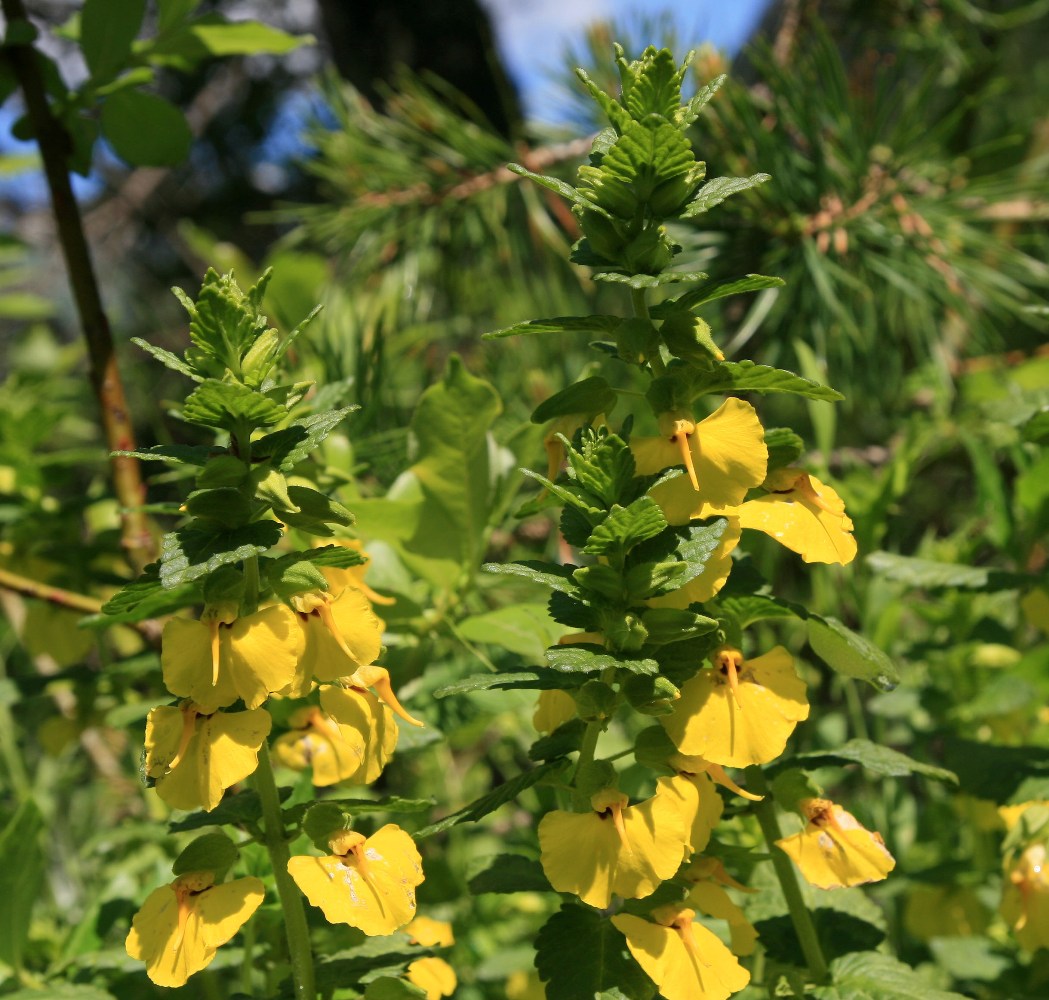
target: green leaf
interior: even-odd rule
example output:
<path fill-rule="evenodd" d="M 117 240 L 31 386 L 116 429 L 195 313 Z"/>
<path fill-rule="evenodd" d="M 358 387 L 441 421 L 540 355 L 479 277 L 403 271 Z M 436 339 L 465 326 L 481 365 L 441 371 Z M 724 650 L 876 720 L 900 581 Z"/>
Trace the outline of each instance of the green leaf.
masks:
<path fill-rule="evenodd" d="M 559 179 L 535 173 L 516 163 L 511 163 L 506 166 L 508 170 L 521 176 L 525 177 L 563 197 L 575 204 L 585 209 L 595 211 L 607 217 L 608 213 L 602 208 L 596 205 L 572 186 Z"/>
<path fill-rule="evenodd" d="M 159 578 L 159 564 L 155 563 L 147 567 L 142 577 L 135 581 L 125 585 L 103 605 L 98 625 L 108 626 L 117 622 L 135 622 L 172 613 L 197 602 L 200 597 L 200 586 L 196 583 L 188 583 L 170 589 L 163 586 Z"/>
<path fill-rule="evenodd" d="M 132 342 L 169 368 L 186 376 L 197 382 L 203 381 L 202 377 L 197 374 L 185 361 L 173 353 L 153 345 L 141 338 L 131 338 Z"/>
<path fill-rule="evenodd" d="M 546 1000 L 592 1000 L 597 993 L 616 987 L 635 1000 L 651 997 L 655 992 L 655 987 L 628 952 L 625 939 L 608 918 L 593 910 L 569 903 L 551 917 L 540 930 L 535 941 L 536 953 L 535 962 L 540 978 L 546 985 Z"/>
<path fill-rule="evenodd" d="M 22 969 L 22 952 L 30 930 L 32 910 L 42 891 L 45 871 L 45 857 L 39 841 L 45 823 L 33 799 L 25 799 L 0 834 L 0 898 L 4 899 L 0 911 L 0 958 L 9 968 Z"/>
<path fill-rule="evenodd" d="M 864 739 L 853 739 L 832 750 L 825 751 L 819 750 L 796 754 L 784 763 L 791 764 L 801 762 L 803 767 L 814 768 L 830 765 L 853 763 L 859 764 L 866 770 L 874 774 L 895 777 L 901 777 L 916 774 L 955 785 L 959 783 L 958 776 L 952 771 L 915 760 L 902 753 Z"/>
<path fill-rule="evenodd" d="M 541 660 L 545 648 L 555 641 L 562 631 L 551 619 L 544 604 L 522 602 L 506 606 L 464 619 L 458 623 L 459 633 L 469 641 L 494 645 L 518 654 L 533 662 Z"/>
<path fill-rule="evenodd" d="M 710 276 L 705 272 L 664 272 L 658 275 L 638 274 L 628 275 L 615 272 L 597 272 L 591 276 L 593 280 L 626 285 L 633 289 L 642 289 L 658 287 L 670 284 L 681 283 L 692 283 L 704 280 Z"/>
<path fill-rule="evenodd" d="M 427 992 L 423 989 L 403 979 L 391 976 L 381 976 L 368 983 L 364 993 L 364 1000 L 426 1000 Z"/>
<path fill-rule="evenodd" d="M 556 645 L 547 650 L 545 655 L 552 668 L 563 673 L 596 675 L 607 669 L 623 669 L 631 673 L 646 674 L 658 674 L 658 664 L 653 659 L 630 659 L 610 654 L 601 647 L 582 644 Z"/>
<path fill-rule="evenodd" d="M 472 803 L 415 833 L 415 839 L 422 839 L 465 822 L 475 822 L 514 799 L 522 792 L 542 780 L 552 776 L 563 769 L 565 761 L 554 761 L 539 766 L 521 774 L 497 787 L 494 791 L 476 800 Z"/>
<path fill-rule="evenodd" d="M 808 619 L 808 636 L 810 645 L 820 658 L 835 671 L 845 676 L 866 681 L 882 691 L 890 691 L 898 685 L 901 677 L 895 665 L 886 654 L 862 636 L 850 630 L 836 619 L 811 615 Z"/>
<path fill-rule="evenodd" d="M 626 68 L 620 66 L 623 87 L 622 104 L 633 120 L 642 121 L 650 115 L 657 115 L 669 121 L 674 119 L 680 107 L 683 70 L 678 68 L 669 49 L 648 48 L 641 58 Z"/>
<path fill-rule="evenodd" d="M 552 732 L 537 739 L 528 750 L 528 758 L 533 761 L 548 761 L 563 757 L 579 749 L 587 726 L 586 722 L 580 718 L 573 718 L 560 725 Z"/>
<path fill-rule="evenodd" d="M 718 629 L 718 620 L 683 609 L 665 608 L 648 608 L 642 614 L 642 622 L 648 634 L 646 643 L 658 646 L 671 643 L 684 641 Z"/>
<path fill-rule="evenodd" d="M 558 417 L 578 415 L 590 420 L 599 414 L 609 414 L 616 404 L 618 397 L 607 381 L 600 376 L 593 376 L 579 381 L 556 393 L 547 399 L 534 410 L 531 417 L 533 423 L 541 424 Z"/>
<path fill-rule="evenodd" d="M 177 876 L 193 872 L 208 871 L 221 871 L 229 868 L 236 862 L 239 852 L 233 841 L 223 832 L 213 832 L 199 836 L 183 849 L 176 859 L 172 867 L 173 874 Z"/>
<path fill-rule="evenodd" d="M 546 334 L 583 333 L 604 337 L 612 336 L 623 320 L 619 317 L 603 315 L 595 315 L 583 317 L 558 317 L 526 321 L 483 334 L 482 339 L 490 340 L 513 336 Z"/>
<path fill-rule="evenodd" d="M 788 604 L 772 597 L 761 595 L 738 595 L 740 596 L 719 597 L 713 605 L 716 614 L 730 617 L 738 629 L 742 630 L 759 621 L 781 619 L 793 619 L 798 617 L 795 609 Z"/>
<path fill-rule="evenodd" d="M 85 0 L 80 17 L 80 46 L 90 71 L 93 83 L 100 84 L 112 79 L 129 62 L 132 45 L 141 27 L 145 11 L 145 0 Z"/>
<path fill-rule="evenodd" d="M 491 508 L 489 428 L 502 409 L 498 394 L 490 384 L 471 375 L 456 355 L 449 358 L 443 379 L 423 392 L 410 425 L 418 447 L 418 458 L 409 470 L 419 487 L 422 503 L 419 523 L 411 538 L 406 540 L 400 552 L 411 566 L 415 560 L 446 560 L 472 572 L 480 561 Z"/>
<path fill-rule="evenodd" d="M 1021 432 L 1024 440 L 1036 444 L 1049 444 L 1049 407 L 1044 407 L 1033 415 L 1022 425 Z"/>
<path fill-rule="evenodd" d="M 623 553 L 641 542 L 657 535 L 666 528 L 667 523 L 661 508 L 651 497 L 642 496 L 624 508 L 614 504 L 608 517 L 594 529 L 582 550 L 585 554 L 603 556 Z"/>
<path fill-rule="evenodd" d="M 170 822 L 168 827 L 171 833 L 185 832 L 210 826 L 221 826 L 226 825 L 243 826 L 255 824 L 261 819 L 262 809 L 258 794 L 253 790 L 249 789 L 235 794 L 226 794 L 218 806 L 210 812 L 200 811 L 193 812 L 181 819 Z M 280 788 L 279 791 L 282 801 L 291 795 L 291 788 Z"/>
<path fill-rule="evenodd" d="M 283 509 L 275 505 L 274 512 L 279 519 L 294 527 L 314 534 L 329 535 L 333 533 L 327 525 L 332 524 L 347 526 L 354 523 L 354 517 L 345 506 L 322 493 L 311 488 L 302 486 L 289 486 L 288 495 L 297 510 Z"/>
<path fill-rule="evenodd" d="M 103 102 L 100 117 L 102 131 L 118 156 L 132 166 L 175 166 L 183 162 L 189 154 L 192 141 L 192 134 L 184 115 L 177 107 L 162 97 L 134 89 L 123 89 L 110 94 Z"/>
<path fill-rule="evenodd" d="M 115 451 L 110 454 L 117 456 L 135 457 L 141 460 L 154 461 L 165 461 L 175 464 L 182 464 L 204 466 L 214 455 L 214 449 L 206 446 L 172 444 L 174 445 L 156 445 L 145 450 L 133 451 Z"/>
<path fill-rule="evenodd" d="M 671 562 L 648 562 L 635 565 L 628 570 L 623 579 L 623 583 L 632 603 L 668 593 L 681 587 L 686 583 L 690 572 L 689 564 L 672 560 Z"/>
<path fill-rule="evenodd" d="M 571 564 L 559 565 L 538 560 L 524 560 L 516 562 L 502 564 L 496 563 L 487 563 L 482 567 L 486 572 L 519 577 L 556 591 L 571 595 L 577 593 L 577 588 L 572 579 L 572 574 L 579 568 Z"/>
<path fill-rule="evenodd" d="M 754 363 L 750 361 L 716 363 L 713 371 L 698 378 L 694 384 L 693 391 L 695 395 L 731 391 L 743 391 L 767 393 L 786 393 L 816 400 L 833 401 L 844 399 L 842 394 L 831 388 L 788 371 Z"/>
<path fill-rule="evenodd" d="M 728 78 L 726 74 L 720 74 L 699 90 L 691 99 L 680 114 L 681 124 L 689 125 L 696 120 L 702 110 Z"/>
<path fill-rule="evenodd" d="M 866 562 L 873 570 L 887 579 L 911 586 L 927 589 L 1007 590 L 1024 587 L 1030 583 L 1030 577 L 1022 574 L 1010 573 L 990 567 L 977 567 L 904 556 L 884 551 L 878 551 L 867 555 Z"/>
<path fill-rule="evenodd" d="M 825 907 L 817 907 L 809 912 L 825 957 L 829 961 L 841 956 L 877 948 L 886 938 L 886 931 L 856 915 Z M 789 966 L 798 966 L 800 958 L 800 946 L 790 915 L 783 914 L 756 921 L 754 925 L 770 960 Z"/>
<path fill-rule="evenodd" d="M 571 447 L 567 455 L 570 478 L 587 491 L 597 497 L 607 506 L 633 498 L 636 493 L 634 489 L 635 462 L 632 453 L 626 443 L 617 435 L 609 433 L 604 429 L 583 428 L 580 433 L 580 448 Z"/>
<path fill-rule="evenodd" d="M 769 472 L 792 465 L 804 453 L 804 440 L 790 428 L 767 428 L 764 433 L 764 438 L 768 453 L 768 467 Z"/>
<path fill-rule="evenodd" d="M 182 411 L 183 418 L 189 422 L 213 428 L 221 428 L 234 434 L 245 427 L 252 429 L 277 423 L 286 416 L 286 409 L 278 403 L 242 384 L 225 382 L 214 379 L 207 379 L 187 398 Z"/>
<path fill-rule="evenodd" d="M 760 173 L 747 177 L 719 177 L 713 178 L 704 183 L 695 199 L 686 206 L 682 213 L 682 218 L 692 218 L 720 204 L 732 195 L 758 186 L 771 179 L 769 174 Z"/>
<path fill-rule="evenodd" d="M 684 563 L 679 576 L 674 577 L 677 587 L 683 586 L 703 572 L 711 556 L 717 548 L 729 526 L 727 518 L 716 518 L 705 524 L 692 524 L 673 528 L 640 545 L 631 552 L 631 560 L 664 563 L 676 557 Z"/>
<path fill-rule="evenodd" d="M 225 487 L 221 488 L 200 490 L 190 493 L 186 502 L 187 509 L 193 517 L 214 522 L 224 528 L 232 529 L 244 524 L 248 521 L 252 513 L 252 502 L 237 489 Z"/>
<path fill-rule="evenodd" d="M 160 564 L 160 581 L 167 590 L 200 578 L 222 566 L 238 562 L 256 555 L 261 555 L 280 541 L 282 534 L 280 525 L 274 521 L 258 521 L 232 531 L 208 530 L 197 527 L 184 528 L 168 533 L 163 537 Z"/>
<path fill-rule="evenodd" d="M 819 1000 L 965 1000 L 962 994 L 936 989 L 909 966 L 890 956 L 878 952 L 864 951 L 845 955 L 831 963 L 831 985 L 816 987 L 813 995 Z"/>
<path fill-rule="evenodd" d="M 530 671 L 503 672 L 471 676 L 437 689 L 432 693 L 436 699 L 475 691 L 495 689 L 504 690 L 514 690 L 518 689 L 535 690 L 563 689 L 585 681 L 585 675 L 581 674 L 575 682 L 563 673 L 550 669 L 538 668 Z"/>
<path fill-rule="evenodd" d="M 253 457 L 267 459 L 282 472 L 289 472 L 312 453 L 348 415 L 361 408 L 355 405 L 313 414 L 293 421 L 289 426 L 261 437 L 252 444 Z"/>
<path fill-rule="evenodd" d="M 978 798 L 989 799 L 1000 804 L 1009 803 L 1028 780 L 1049 781 L 1049 749 L 1033 746 L 1005 746 L 954 737 L 945 739 L 943 756 L 945 764 L 958 775 L 961 790 Z M 1042 797 L 1037 793 L 1026 798 Z"/>
<path fill-rule="evenodd" d="M 670 311 L 680 309 L 693 310 L 706 303 L 724 297 L 776 287 L 782 287 L 786 283 L 780 278 L 754 274 L 748 274 L 744 278 L 717 282 L 688 292 L 676 299 L 657 304 L 651 308 L 652 317 L 664 319 Z"/>
<path fill-rule="evenodd" d="M 502 854 L 485 860 L 485 867 L 469 878 L 468 885 L 471 893 L 477 895 L 485 893 L 546 892 L 553 891 L 545 875 L 539 862 L 517 854 Z"/>

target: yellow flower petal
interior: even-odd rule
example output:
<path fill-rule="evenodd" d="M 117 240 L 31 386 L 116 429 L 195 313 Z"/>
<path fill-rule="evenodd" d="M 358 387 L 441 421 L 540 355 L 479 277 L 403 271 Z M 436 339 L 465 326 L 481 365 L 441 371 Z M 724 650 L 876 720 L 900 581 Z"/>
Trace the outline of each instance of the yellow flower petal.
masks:
<path fill-rule="evenodd" d="M 680 773 L 673 777 L 658 778 L 656 795 L 669 797 L 676 802 L 679 810 L 686 819 L 687 841 L 685 845 L 684 859 L 703 850 L 709 842 L 713 830 L 720 818 L 723 810 L 723 802 L 710 778 L 704 773 Z"/>
<path fill-rule="evenodd" d="M 214 958 L 217 948 L 231 939 L 260 905 L 265 895 L 264 884 L 251 876 L 220 885 L 211 885 L 211 873 L 194 873 L 182 876 L 169 885 L 154 890 L 134 918 L 125 944 L 128 956 L 146 962 L 148 977 L 159 986 L 176 987 L 184 985 L 190 976 L 206 967 Z"/>
<path fill-rule="evenodd" d="M 718 544 L 710 555 L 703 571 L 683 587 L 663 596 L 650 599 L 646 603 L 652 607 L 663 607 L 684 609 L 694 602 L 704 603 L 710 600 L 722 589 L 730 574 L 733 562 L 731 554 L 739 543 L 742 531 L 739 521 L 735 518 L 730 517 L 725 530 Z"/>
<path fill-rule="evenodd" d="M 601 812 L 572 813 L 556 810 L 545 815 L 538 827 L 542 866 L 551 884 L 557 891 L 574 893 L 590 905 L 606 909 L 613 893 L 628 898 L 643 898 L 654 892 L 661 882 L 673 876 L 680 865 L 689 836 L 691 819 L 682 813 L 680 802 L 675 796 L 663 793 L 634 806 L 613 806 Z M 623 834 L 617 831 L 614 812 L 620 810 Z"/>
<path fill-rule="evenodd" d="M 853 522 L 845 513 L 843 502 L 835 491 L 814 477 L 801 474 L 804 485 L 746 502 L 726 512 L 736 515 L 743 528 L 759 530 L 771 536 L 788 548 L 801 555 L 805 562 L 847 564 L 855 558 L 857 546 L 852 534 Z"/>
<path fill-rule="evenodd" d="M 448 947 L 454 944 L 454 934 L 450 923 L 423 916 L 418 916 L 410 922 L 404 931 L 409 937 L 410 943 L 428 947 Z"/>
<path fill-rule="evenodd" d="M 298 615 L 305 634 L 306 645 L 300 668 L 306 677 L 312 677 L 320 681 L 330 681 L 353 674 L 359 667 L 373 663 L 380 653 L 382 628 L 366 597 L 357 590 L 346 589 L 335 600 L 304 615 Z"/>
<path fill-rule="evenodd" d="M 577 710 L 575 701 L 567 692 L 555 689 L 540 691 L 536 708 L 533 717 L 533 725 L 538 732 L 549 733 L 565 722 L 575 717 Z"/>
<path fill-rule="evenodd" d="M 807 881 L 820 888 L 830 889 L 854 886 L 882 880 L 895 866 L 895 860 L 885 846 L 880 834 L 866 830 L 849 812 L 826 800 L 814 799 L 801 803 L 810 819 L 806 829 L 795 835 L 776 841 L 776 845 L 791 857 Z"/>
<path fill-rule="evenodd" d="M 769 762 L 780 755 L 798 722 L 809 716 L 805 684 L 795 673 L 792 656 L 782 647 L 778 646 L 762 656 L 743 661 L 738 671 L 738 687 L 733 693 L 727 671 L 716 669 L 702 670 L 682 686 L 680 698 L 671 714 L 660 719 L 668 734 L 683 754 L 700 756 L 719 765 L 739 767 Z"/>
<path fill-rule="evenodd" d="M 743 989 L 750 982 L 750 975 L 714 934 L 701 925 L 691 922 L 692 911 L 681 910 L 680 926 L 666 926 L 629 915 L 618 915 L 612 918 L 613 925 L 625 935 L 630 952 L 646 973 L 659 987 L 660 994 L 668 1000 L 726 1000 L 730 995 Z"/>
<path fill-rule="evenodd" d="M 411 837 L 394 824 L 387 824 L 369 839 L 348 834 L 345 853 L 320 858 L 303 856 L 292 857 L 288 864 L 288 871 L 311 904 L 321 909 L 329 922 L 349 924 L 372 936 L 390 934 L 411 921 L 416 911 L 415 887 L 424 880 L 420 856 Z"/>
<path fill-rule="evenodd" d="M 227 707 L 240 697 L 249 709 L 257 708 L 269 695 L 286 687 L 294 677 L 303 648 L 303 640 L 293 612 L 283 606 L 274 606 L 218 626 L 219 654 L 217 682 L 214 675 L 210 629 L 206 623 L 174 618 L 165 625 L 161 658 L 165 685 L 176 696 L 190 698 L 206 711 Z"/>
<path fill-rule="evenodd" d="M 452 995 L 457 985 L 457 978 L 453 969 L 447 962 L 438 957 L 425 957 L 412 962 L 407 968 L 406 977 L 409 982 L 426 991 L 426 1000 L 439 1000 L 443 997 Z"/>
<path fill-rule="evenodd" d="M 694 518 L 713 516 L 725 508 L 740 504 L 748 490 L 761 484 L 766 477 L 767 455 L 763 430 L 753 407 L 744 401 L 730 397 L 712 414 L 696 425 L 695 433 L 688 438 L 699 489 L 697 493 L 688 476 L 681 476 L 652 490 L 651 495 L 661 507 L 670 524 L 683 524 Z M 655 473 L 682 461 L 676 443 L 659 439 L 636 438 L 631 443 L 640 475 Z"/>
<path fill-rule="evenodd" d="M 1022 815 L 1031 807 L 1040 807 L 1044 809 L 1049 809 L 1049 800 L 1031 800 L 1026 802 L 1014 805 L 999 806 L 997 812 L 1007 830 L 1011 830 L 1019 822 Z"/>
<path fill-rule="evenodd" d="M 271 729 L 271 718 L 264 709 L 227 713 L 217 711 L 210 715 L 199 714 L 192 703 L 186 703 L 182 708 L 162 707 L 152 710 L 148 716 L 145 741 L 147 774 L 156 780 L 157 794 L 171 807 L 187 810 L 201 808 L 209 812 L 219 804 L 226 789 L 252 774 L 257 767 L 259 751 Z"/>
<path fill-rule="evenodd" d="M 758 935 L 756 929 L 745 916 L 742 909 L 730 898 L 724 888 L 710 881 L 704 881 L 694 885 L 688 897 L 688 903 L 708 916 L 728 921 L 732 952 L 737 955 L 746 956 L 754 952 Z"/>

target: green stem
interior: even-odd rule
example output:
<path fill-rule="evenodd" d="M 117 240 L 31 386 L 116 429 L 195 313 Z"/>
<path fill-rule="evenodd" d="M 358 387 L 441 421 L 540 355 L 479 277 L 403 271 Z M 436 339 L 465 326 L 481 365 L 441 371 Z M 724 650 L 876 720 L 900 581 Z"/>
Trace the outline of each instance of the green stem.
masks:
<path fill-rule="evenodd" d="M 295 1000 L 316 1000 L 312 950 L 302 895 L 287 869 L 290 858 L 288 842 L 285 838 L 279 796 L 268 752 L 268 745 L 264 745 L 259 755 L 259 765 L 251 781 L 260 798 L 264 833 L 264 843 L 269 855 L 282 908 L 293 975 Z"/>
<path fill-rule="evenodd" d="M 587 726 L 581 744 L 575 771 L 577 777 L 581 770 L 594 761 L 597 743 L 605 723 L 601 721 L 590 721 Z M 577 811 L 584 812 L 590 809 L 590 802 L 583 792 L 576 786 L 573 790 L 574 805 Z"/>
<path fill-rule="evenodd" d="M 646 297 L 646 290 L 641 288 L 631 290 L 631 298 L 634 316 L 643 319 L 651 319 Z M 653 375 L 657 377 L 666 374 L 666 367 L 661 357 L 659 344 L 657 340 L 647 359 Z"/>
<path fill-rule="evenodd" d="M 809 910 L 805 902 L 790 858 L 774 844 L 782 835 L 768 783 L 760 767 L 752 766 L 747 769 L 747 786 L 753 791 L 764 796 L 762 800 L 754 803 L 753 808 L 770 851 L 772 863 L 789 909 L 790 916 L 812 979 L 817 983 L 826 983 L 829 978 L 829 972 Z"/>

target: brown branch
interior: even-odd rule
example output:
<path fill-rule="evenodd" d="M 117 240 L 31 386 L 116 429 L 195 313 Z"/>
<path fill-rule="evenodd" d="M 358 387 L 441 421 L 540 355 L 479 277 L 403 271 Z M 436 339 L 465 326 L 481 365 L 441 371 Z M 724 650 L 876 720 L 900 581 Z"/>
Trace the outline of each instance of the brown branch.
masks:
<path fill-rule="evenodd" d="M 87 342 L 90 378 L 99 405 L 104 439 L 109 451 L 135 450 L 134 436 L 114 350 L 109 322 L 104 310 L 78 207 L 71 188 L 67 158 L 72 145 L 68 132 L 50 109 L 36 51 L 31 44 L 18 43 L 7 46 L 4 51 L 21 89 L 40 152 L 50 192 L 53 213 L 84 338 Z M 132 566 L 139 571 L 154 555 L 154 540 L 143 512 L 139 509 L 145 496 L 138 460 L 126 457 L 111 457 L 111 471 L 115 493 L 122 507 L 122 542 Z M 0 0 L 10 33 L 15 22 L 29 22 L 22 0 Z"/>

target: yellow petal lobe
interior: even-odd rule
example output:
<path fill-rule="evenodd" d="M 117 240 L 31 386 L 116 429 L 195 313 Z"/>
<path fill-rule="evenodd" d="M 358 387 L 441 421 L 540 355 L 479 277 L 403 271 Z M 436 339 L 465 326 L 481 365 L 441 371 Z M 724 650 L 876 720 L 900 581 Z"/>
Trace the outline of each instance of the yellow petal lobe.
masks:
<path fill-rule="evenodd" d="M 404 931 L 409 937 L 409 943 L 426 947 L 449 947 L 454 944 L 454 935 L 451 923 L 424 916 L 418 916 L 410 922 Z"/>
<path fill-rule="evenodd" d="M 327 594 L 317 595 L 320 599 L 311 610 L 298 616 L 305 636 L 305 649 L 299 669 L 307 676 L 320 681 L 332 681 L 352 674 L 360 667 L 372 663 L 378 656 L 381 650 L 382 627 L 366 597 L 358 590 L 348 588 L 332 601 Z"/>
<path fill-rule="evenodd" d="M 532 721 L 536 731 L 543 733 L 550 733 L 564 723 L 575 717 L 577 710 L 575 701 L 567 692 L 555 689 L 540 691 Z"/>

